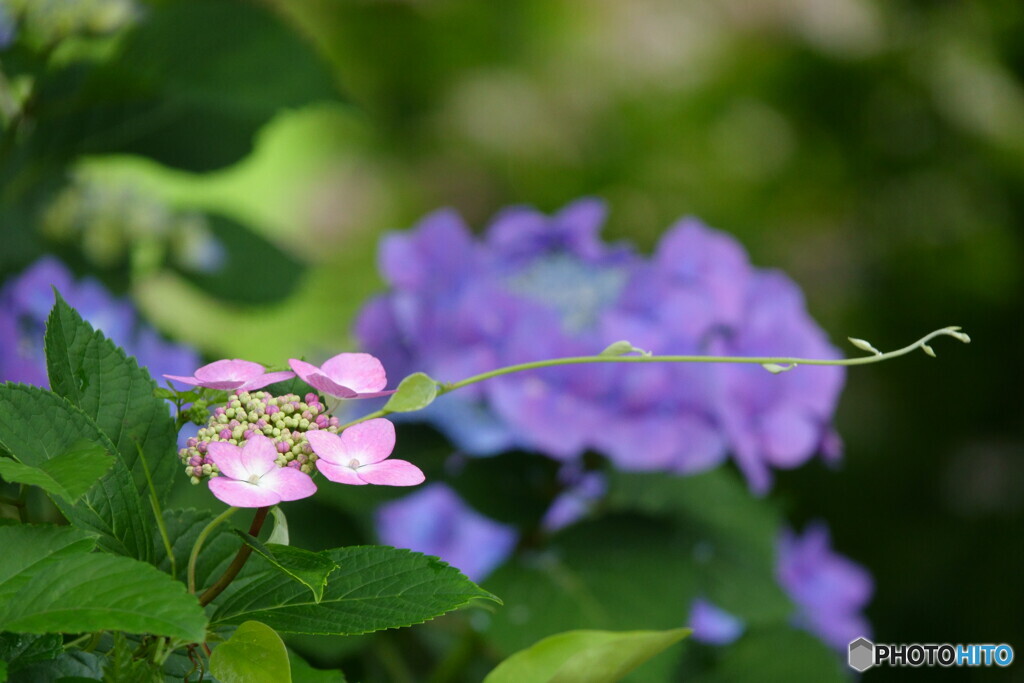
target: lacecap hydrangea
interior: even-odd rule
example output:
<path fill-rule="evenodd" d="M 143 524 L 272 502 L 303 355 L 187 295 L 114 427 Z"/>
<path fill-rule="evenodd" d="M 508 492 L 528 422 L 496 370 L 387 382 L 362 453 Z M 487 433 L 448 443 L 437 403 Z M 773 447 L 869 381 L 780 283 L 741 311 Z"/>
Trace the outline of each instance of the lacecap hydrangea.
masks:
<path fill-rule="evenodd" d="M 598 235 L 606 213 L 603 202 L 584 198 L 549 216 L 524 206 L 501 211 L 480 237 L 475 237 L 457 214 L 447 209 L 430 214 L 408 232 L 390 234 L 381 244 L 379 267 L 390 289 L 362 309 L 355 330 L 365 350 L 377 356 L 396 375 L 422 370 L 441 382 L 450 382 L 502 366 L 544 358 L 594 354 L 619 339 L 656 354 L 775 355 L 838 358 L 839 354 L 807 312 L 801 290 L 782 272 L 754 267 L 733 237 L 686 218 L 669 228 L 649 258 L 626 244 L 606 244 Z M 777 376 L 756 365 L 694 364 L 623 365 L 609 364 L 551 368 L 495 378 L 442 398 L 411 419 L 428 419 L 465 452 L 484 456 L 519 447 L 571 463 L 589 449 L 604 454 L 619 470 L 692 473 L 715 467 L 732 455 L 754 491 L 763 492 L 771 486 L 773 468 L 794 468 L 820 452 L 831 459 L 839 456 L 839 441 L 830 424 L 845 375 L 839 367 L 807 367 Z"/>

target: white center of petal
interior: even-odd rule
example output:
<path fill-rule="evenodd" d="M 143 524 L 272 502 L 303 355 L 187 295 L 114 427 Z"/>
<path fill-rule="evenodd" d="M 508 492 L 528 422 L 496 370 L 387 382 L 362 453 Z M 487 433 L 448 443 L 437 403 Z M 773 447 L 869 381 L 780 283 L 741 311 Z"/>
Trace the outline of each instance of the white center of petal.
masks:
<path fill-rule="evenodd" d="M 254 474 L 252 474 L 248 479 L 248 483 L 250 483 L 254 485 L 257 485 L 260 479 L 260 475 Z"/>
<path fill-rule="evenodd" d="M 361 464 L 359 460 L 355 458 L 354 458 L 352 459 L 351 459 L 348 465 L 350 468 L 355 469 L 360 468 Z"/>

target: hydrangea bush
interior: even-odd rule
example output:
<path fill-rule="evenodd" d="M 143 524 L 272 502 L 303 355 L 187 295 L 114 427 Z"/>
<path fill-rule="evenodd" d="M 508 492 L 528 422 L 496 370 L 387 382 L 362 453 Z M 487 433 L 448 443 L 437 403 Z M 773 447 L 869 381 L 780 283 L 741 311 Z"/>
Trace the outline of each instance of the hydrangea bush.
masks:
<path fill-rule="evenodd" d="M 772 468 L 797 466 L 818 452 L 838 457 L 838 439 L 829 427 L 846 366 L 875 362 L 921 349 L 934 356 L 928 341 L 942 334 L 969 341 L 957 328 L 943 328 L 902 349 L 883 354 L 862 339 L 850 341 L 867 355 L 843 360 L 806 313 L 798 288 L 783 275 L 754 268 L 734 240 L 689 219 L 671 228 L 651 259 L 596 238 L 604 208 L 586 199 L 549 218 L 527 208 L 505 211 L 478 242 L 450 211 L 429 216 L 414 232 L 390 237 L 382 251 L 382 266 L 393 290 L 369 304 L 357 325 L 368 353 L 341 352 L 318 365 L 293 358 L 276 370 L 243 358 L 163 368 L 172 388 L 160 388 L 151 376 L 170 351 L 143 366 L 146 330 L 119 301 L 104 299 L 120 316 L 94 326 L 69 301 L 92 302 L 54 262 L 44 262 L 59 291 L 45 321 L 44 345 L 45 377 L 10 375 L 0 389 L 0 477 L 19 492 L 0 501 L 13 514 L 0 528 L 0 671 L 11 680 L 297 680 L 312 673 L 290 659 L 279 634 L 355 635 L 411 626 L 472 605 L 471 640 L 487 638 L 491 670 L 486 681 L 608 680 L 609 670 L 623 675 L 692 632 L 696 641 L 726 646 L 721 669 L 781 637 L 815 655 L 813 635 L 831 649 L 870 631 L 861 613 L 873 590 L 867 571 L 832 550 L 826 527 L 815 524 L 799 534 L 785 529 L 773 507 L 744 489 L 721 464 L 729 453 L 754 493 L 768 491 Z M 309 550 L 290 545 L 285 503 L 379 487 L 413 490 L 370 512 L 384 544 Z M 405 445 L 394 422 L 418 417 L 438 425 L 463 453 L 441 465 L 417 462 L 415 444 Z M 26 287 L 32 272 L 3 289 L 19 335 L 42 331 L 39 289 Z M 208 491 L 215 511 L 167 508 L 173 482 L 185 478 Z M 67 524 L 37 523 L 28 490 L 44 491 Z M 241 508 L 253 511 L 246 532 L 226 524 Z M 190 422 L 201 427 L 179 447 L 179 432 Z M 825 656 L 824 671 L 835 676 L 836 659 Z"/>

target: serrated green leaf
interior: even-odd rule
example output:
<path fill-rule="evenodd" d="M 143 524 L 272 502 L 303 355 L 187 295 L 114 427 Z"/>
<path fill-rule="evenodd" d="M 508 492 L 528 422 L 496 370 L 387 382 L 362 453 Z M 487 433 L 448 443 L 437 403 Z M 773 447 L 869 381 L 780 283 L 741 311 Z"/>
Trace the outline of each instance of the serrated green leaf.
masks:
<path fill-rule="evenodd" d="M 106 451 L 117 456 L 117 449 L 84 412 L 61 396 L 38 387 L 7 383 L 0 385 L 0 446 L 25 466 L 40 467 L 47 461 L 64 453 L 81 440 L 97 444 Z M 111 468 L 74 506 L 57 497 L 53 500 L 62 513 L 75 525 L 98 534 L 100 545 L 111 552 L 144 559 L 151 556 L 150 509 L 140 498 L 130 471 L 121 458 L 115 457 Z"/>
<path fill-rule="evenodd" d="M 100 445 L 82 440 L 75 443 L 65 452 L 42 462 L 36 467 L 25 465 L 10 458 L 0 457 L 0 477 L 11 483 L 20 483 L 37 486 L 50 494 L 61 497 L 67 502 L 73 504 L 100 479 L 113 464 L 115 458 Z"/>
<path fill-rule="evenodd" d="M 26 582 L 38 567 L 50 561 L 55 561 L 72 555 L 88 553 L 96 546 L 95 538 L 76 528 L 47 525 L 16 525 L 0 527 L 0 547 L 3 551 L 0 555 L 0 590 L 8 593 L 17 592 L 19 586 Z"/>
<path fill-rule="evenodd" d="M 82 318 L 59 295 L 49 316 L 44 340 L 48 373 L 52 391 L 68 399 L 90 417 L 115 446 L 122 460 L 132 475 L 137 493 L 144 499 L 149 495 L 145 474 L 140 462 L 139 447 L 150 466 L 159 504 L 164 505 L 179 468 L 175 427 L 167 403 L 153 394 L 158 387 L 146 370 Z"/>
<path fill-rule="evenodd" d="M 200 533 L 213 520 L 214 515 L 207 511 L 191 509 L 164 509 L 163 516 L 179 575 L 175 578 L 182 579 L 193 547 Z M 207 538 L 198 556 L 196 566 L 196 581 L 199 588 L 209 585 L 226 570 L 240 547 L 240 543 L 229 525 L 219 525 Z M 171 565 L 162 542 L 155 538 L 154 552 L 155 566 L 166 573 L 170 572 Z"/>
<path fill-rule="evenodd" d="M 570 631 L 545 638 L 529 648 L 518 652 L 504 661 L 485 678 L 484 683 L 614 683 L 649 659 L 681 640 L 690 633 L 689 629 L 680 628 L 662 631 L 630 631 L 624 632 L 585 630 Z"/>
<path fill-rule="evenodd" d="M 241 624 L 232 636 L 214 649 L 210 657 L 210 673 L 222 683 L 291 683 L 291 669 L 287 651 L 281 638 L 272 628 L 258 621 L 248 621 Z"/>
<path fill-rule="evenodd" d="M 285 545 L 270 543 L 264 544 L 249 534 L 236 529 L 237 534 L 263 558 L 282 573 L 310 588 L 316 603 L 321 601 L 328 577 L 339 566 L 323 553 L 318 553 Z"/>
<path fill-rule="evenodd" d="M 401 381 L 395 394 L 393 394 L 385 405 L 383 409 L 392 412 L 409 412 L 422 409 L 429 405 L 437 396 L 438 383 L 426 374 L 421 372 L 417 372 L 408 376 Z"/>
<path fill-rule="evenodd" d="M 233 590 L 223 598 L 214 614 L 215 624 L 238 624 L 248 620 L 258 620 L 279 631 L 293 633 L 354 635 L 420 623 L 466 605 L 475 599 L 499 600 L 454 569 L 438 559 L 410 551 L 378 546 L 355 546 L 322 552 L 340 567 L 331 574 L 321 602 L 317 604 L 303 585 L 283 580 L 275 569 L 260 573 Z"/>
<path fill-rule="evenodd" d="M 150 565 L 130 558 L 98 553 L 76 553 L 56 560 L 37 563 L 0 586 L 0 629 L 28 633 L 74 633 L 114 630 L 129 633 L 161 635 L 192 641 L 204 640 L 207 619 L 196 597 L 187 593 L 184 586 Z"/>

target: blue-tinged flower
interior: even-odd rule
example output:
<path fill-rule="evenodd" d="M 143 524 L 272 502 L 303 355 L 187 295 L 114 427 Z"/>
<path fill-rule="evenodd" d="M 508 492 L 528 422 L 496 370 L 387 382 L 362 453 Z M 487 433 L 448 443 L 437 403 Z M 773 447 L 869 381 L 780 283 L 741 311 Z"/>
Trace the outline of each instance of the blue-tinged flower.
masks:
<path fill-rule="evenodd" d="M 402 499 L 382 505 L 377 511 L 376 526 L 381 543 L 396 547 L 409 549 L 438 557 L 461 570 L 466 576 L 475 581 L 481 581 L 510 555 L 517 541 L 517 534 L 512 527 L 496 522 L 480 514 L 465 504 L 452 489 L 441 483 L 433 483 Z"/>
<path fill-rule="evenodd" d="M 846 648 L 849 642 L 861 636 L 871 637 L 871 626 L 861 613 L 873 594 L 873 581 L 867 570 L 849 559 L 832 551 L 827 527 L 820 523 L 809 526 L 801 537 L 790 531 L 784 532 L 779 541 L 776 569 L 777 579 L 798 608 L 795 624 L 813 633 L 830 646 L 838 650 Z"/>
<path fill-rule="evenodd" d="M 39 386 L 48 386 L 43 340 L 46 320 L 54 303 L 54 288 L 90 323 L 131 355 L 156 378 L 165 373 L 182 374 L 189 372 L 199 364 L 199 355 L 187 347 L 165 341 L 151 328 L 140 321 L 132 305 L 126 300 L 112 296 L 100 283 L 89 278 L 76 281 L 70 271 L 57 259 L 45 255 L 20 275 L 8 280 L 0 290 L 0 381 L 22 382 Z"/>
<path fill-rule="evenodd" d="M 698 598 L 693 601 L 687 625 L 692 629 L 691 637 L 696 641 L 711 645 L 727 645 L 736 641 L 743 633 L 745 629 L 745 623 L 739 618 L 726 611 L 704 598 Z"/>
<path fill-rule="evenodd" d="M 658 354 L 802 355 L 831 357 L 837 354 L 808 314 L 798 288 L 781 274 L 754 268 L 736 240 L 688 218 L 668 230 L 650 259 L 637 255 L 629 246 L 604 244 L 598 235 L 605 213 L 602 203 L 591 199 L 574 202 L 551 217 L 523 206 L 500 211 L 482 238 L 476 240 L 454 212 L 444 211 L 427 216 L 414 230 L 384 239 L 380 266 L 392 290 L 371 302 L 357 319 L 356 331 L 365 348 L 399 376 L 420 370 L 446 383 L 501 366 L 558 356 L 593 355 L 620 338 Z M 533 450 L 569 463 L 590 449 L 602 453 L 619 469 L 692 473 L 714 467 L 732 454 L 756 492 L 769 488 L 772 468 L 796 467 L 820 451 L 836 456 L 838 439 L 828 426 L 844 378 L 841 368 L 806 367 L 775 377 L 760 367 L 692 364 L 624 365 L 607 364 L 550 368 L 500 377 L 441 398 L 426 410 L 405 419 L 428 419 L 468 454 L 487 455 L 514 448 Z"/>

